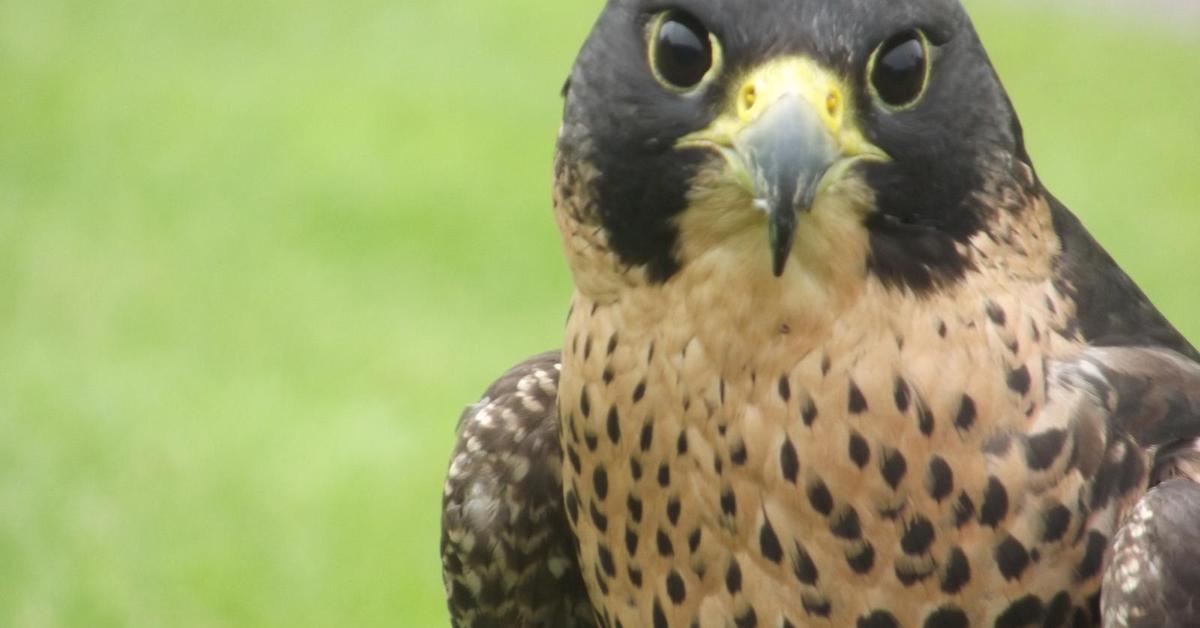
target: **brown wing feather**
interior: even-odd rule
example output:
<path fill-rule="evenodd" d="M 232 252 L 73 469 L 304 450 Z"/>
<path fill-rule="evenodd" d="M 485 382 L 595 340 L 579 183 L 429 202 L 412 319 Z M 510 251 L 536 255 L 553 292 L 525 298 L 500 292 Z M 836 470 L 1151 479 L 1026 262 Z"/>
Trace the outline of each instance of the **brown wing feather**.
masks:
<path fill-rule="evenodd" d="M 1148 485 L 1153 488 L 1136 502 L 1115 536 L 1103 582 L 1101 607 L 1105 626 L 1140 628 L 1200 626 L 1200 364 L 1170 349 L 1147 347 L 1091 347 L 1071 363 L 1055 365 L 1056 385 L 1083 391 L 1077 416 L 1104 417 L 1105 438 L 1095 440 L 1101 442 L 1127 437 L 1152 454 L 1151 469 L 1113 467 L 1131 473 L 1136 469 L 1138 477 L 1118 477 L 1107 486 Z M 1079 451 L 1079 464 L 1086 466 L 1088 456 L 1104 456 L 1104 452 Z"/>
<path fill-rule="evenodd" d="M 441 544 L 443 575 L 453 627 L 541 627 L 584 628 L 596 625 L 578 568 L 574 544 L 563 508 L 556 403 L 560 353 L 552 352 L 533 357 L 510 370 L 490 387 L 481 400 L 464 411 L 444 490 Z"/>

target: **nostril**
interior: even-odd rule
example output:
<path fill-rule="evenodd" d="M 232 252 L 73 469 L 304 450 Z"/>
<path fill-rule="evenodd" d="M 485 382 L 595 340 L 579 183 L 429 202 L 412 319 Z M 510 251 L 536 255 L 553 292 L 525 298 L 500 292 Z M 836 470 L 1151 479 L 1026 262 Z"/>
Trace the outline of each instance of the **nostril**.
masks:
<path fill-rule="evenodd" d="M 756 86 L 752 83 L 743 87 L 740 100 L 743 112 L 749 112 L 754 106 L 757 100 L 757 95 Z"/>
<path fill-rule="evenodd" d="M 826 109 L 829 116 L 836 118 L 840 110 L 841 102 L 839 94 L 835 91 L 828 93 L 826 100 Z"/>

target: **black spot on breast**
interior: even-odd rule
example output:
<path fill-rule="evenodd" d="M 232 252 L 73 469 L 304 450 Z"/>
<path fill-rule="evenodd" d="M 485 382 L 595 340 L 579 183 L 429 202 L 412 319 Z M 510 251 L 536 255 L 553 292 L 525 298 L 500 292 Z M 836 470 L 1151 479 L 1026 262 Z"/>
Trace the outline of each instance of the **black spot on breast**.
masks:
<path fill-rule="evenodd" d="M 597 450 L 598 444 L 598 437 L 594 434 L 589 432 L 585 434 L 584 438 L 585 444 L 589 451 L 594 452 Z"/>
<path fill-rule="evenodd" d="M 967 615 L 961 609 L 951 606 L 947 606 L 938 609 L 929 615 L 923 624 L 924 628 L 969 628 L 969 621 Z"/>
<path fill-rule="evenodd" d="M 763 522 L 763 524 L 760 529 L 759 540 L 760 549 L 764 557 L 777 564 L 781 563 L 783 556 L 783 552 L 778 537 L 769 520 Z"/>
<path fill-rule="evenodd" d="M 969 561 L 961 548 L 955 547 L 949 552 L 941 579 L 941 590 L 948 594 L 957 594 L 970 581 L 971 573 Z"/>
<path fill-rule="evenodd" d="M 975 422 L 977 415 L 976 405 L 973 399 L 968 395 L 964 394 L 961 400 L 958 412 L 955 419 L 955 425 L 961 430 L 969 430 Z"/>
<path fill-rule="evenodd" d="M 806 400 L 801 409 L 801 416 L 803 421 L 806 426 L 812 426 L 818 415 L 818 410 L 813 400 L 811 398 Z"/>
<path fill-rule="evenodd" d="M 923 517 L 918 517 L 909 524 L 901 540 L 901 546 L 904 552 L 910 555 L 920 555 L 927 552 L 935 537 L 934 525 L 929 520 Z"/>
<path fill-rule="evenodd" d="M 641 522 L 643 511 L 643 505 L 641 500 L 631 495 L 627 499 L 626 507 L 634 522 Z"/>
<path fill-rule="evenodd" d="M 811 585 L 816 583 L 819 577 L 818 569 L 805 548 L 797 542 L 795 545 L 795 556 L 792 561 L 793 572 L 798 581 L 802 583 Z"/>
<path fill-rule="evenodd" d="M 631 556 L 635 555 L 639 544 L 639 538 L 637 532 L 632 527 L 627 527 L 625 533 L 625 542 L 628 553 Z"/>
<path fill-rule="evenodd" d="M 937 332 L 939 336 L 944 339 L 947 336 L 948 330 L 947 326 L 943 320 L 939 320 L 937 324 Z"/>
<path fill-rule="evenodd" d="M 1009 500 L 1007 492 L 1000 480 L 993 475 L 989 480 L 984 493 L 984 500 L 980 512 L 980 522 L 994 528 L 1007 516 L 1009 505 Z"/>
<path fill-rule="evenodd" d="M 954 486 L 953 473 L 948 463 L 940 456 L 934 455 L 930 461 L 926 478 L 926 488 L 933 499 L 940 502 L 950 495 Z"/>
<path fill-rule="evenodd" d="M 861 537 L 861 525 L 857 511 L 852 507 L 848 506 L 836 516 L 831 524 L 830 529 L 834 535 L 844 539 L 853 540 Z"/>
<path fill-rule="evenodd" d="M 700 544 L 702 536 L 702 528 L 696 528 L 688 535 L 688 544 L 690 552 L 695 553 L 697 550 Z"/>
<path fill-rule="evenodd" d="M 861 435 L 856 432 L 852 432 L 848 444 L 848 452 L 851 459 L 858 467 L 863 468 L 867 465 L 870 459 L 870 449 L 868 443 Z"/>
<path fill-rule="evenodd" d="M 1013 602 L 1006 609 L 995 621 L 994 628 L 1022 628 L 1037 624 L 1041 621 L 1044 612 L 1043 603 L 1037 596 L 1029 594 Z"/>
<path fill-rule="evenodd" d="M 794 483 L 796 482 L 799 469 L 799 463 L 797 454 L 794 446 L 790 439 L 786 438 L 780 450 L 780 462 L 782 475 L 788 481 Z"/>
<path fill-rule="evenodd" d="M 640 480 L 643 474 L 643 469 L 640 460 L 636 458 L 630 458 L 630 466 L 631 476 L 634 481 Z"/>
<path fill-rule="evenodd" d="M 1079 581 L 1087 580 L 1097 575 L 1103 563 L 1104 552 L 1107 546 L 1107 537 L 1099 531 L 1092 530 L 1088 532 L 1087 547 L 1084 557 L 1076 567 L 1076 576 Z"/>
<path fill-rule="evenodd" d="M 960 495 L 953 508 L 955 517 L 956 526 L 960 528 L 966 524 L 973 516 L 975 511 L 975 506 L 973 501 L 964 490 Z"/>
<path fill-rule="evenodd" d="M 648 422 L 643 425 L 640 435 L 640 447 L 643 452 L 647 451 L 651 448 L 653 440 L 653 422 Z"/>
<path fill-rule="evenodd" d="M 656 542 L 659 555 L 665 557 L 670 557 L 674 555 L 673 545 L 668 535 L 661 529 L 659 529 L 656 535 Z"/>
<path fill-rule="evenodd" d="M 1032 470 L 1041 471 L 1048 469 L 1055 461 L 1062 451 L 1066 440 L 1066 432 L 1061 429 L 1052 429 L 1028 438 L 1026 442 L 1026 463 Z"/>
<path fill-rule="evenodd" d="M 868 542 L 864 542 L 860 547 L 852 550 L 847 553 L 847 563 L 857 574 L 866 574 L 870 572 L 874 565 L 875 555 L 874 547 Z"/>
<path fill-rule="evenodd" d="M 608 478 L 606 470 L 602 467 L 598 467 L 593 470 L 593 487 L 598 498 L 602 501 L 606 499 L 608 492 Z"/>
<path fill-rule="evenodd" d="M 586 360 L 590 358 L 592 347 L 593 340 L 591 335 L 589 334 L 586 338 L 584 353 L 584 359 Z M 599 304 L 595 304 L 594 307 L 597 305 Z M 594 315 L 595 310 L 593 310 Z"/>
<path fill-rule="evenodd" d="M 737 628 L 755 628 L 757 625 L 757 617 L 755 609 L 753 607 L 749 607 L 743 612 L 735 617 L 735 624 Z"/>
<path fill-rule="evenodd" d="M 688 439 L 686 431 L 681 431 L 678 436 L 676 448 L 679 455 L 685 455 L 688 451 Z"/>
<path fill-rule="evenodd" d="M 580 475 L 582 472 L 582 467 L 580 458 L 574 447 L 567 446 L 567 453 L 568 459 L 575 473 Z"/>
<path fill-rule="evenodd" d="M 632 395 L 632 399 L 634 403 L 638 403 L 644 398 L 646 391 L 646 381 L 641 381 L 636 385 Z"/>
<path fill-rule="evenodd" d="M 679 499 L 675 497 L 672 497 L 667 504 L 666 512 L 669 520 L 672 526 L 677 525 L 681 510 L 681 503 Z"/>
<path fill-rule="evenodd" d="M 669 628 L 669 626 L 659 600 L 656 596 L 653 603 L 653 610 L 652 612 L 654 628 Z"/>
<path fill-rule="evenodd" d="M 591 410 L 590 399 L 586 387 L 581 390 L 579 405 L 581 414 L 586 418 L 590 416 L 590 408 Z"/>
<path fill-rule="evenodd" d="M 1006 314 L 1003 308 L 993 301 L 989 299 L 985 303 L 985 311 L 990 320 L 997 325 L 1004 326 L 1006 322 Z"/>
<path fill-rule="evenodd" d="M 1015 392 L 1023 396 L 1029 392 L 1031 383 L 1031 378 L 1027 365 L 1023 365 L 1009 373 L 1007 380 L 1009 388 Z"/>
<path fill-rule="evenodd" d="M 597 509 L 595 502 L 590 502 L 590 514 L 593 524 L 599 531 L 603 532 L 607 530 L 607 517 Z"/>
<path fill-rule="evenodd" d="M 632 584 L 636 587 L 641 587 L 643 583 L 643 575 L 641 570 L 631 567 L 628 570 L 628 574 L 631 585 Z"/>
<path fill-rule="evenodd" d="M 670 468 L 664 463 L 659 466 L 657 474 L 657 481 L 660 486 L 665 488 L 669 486 L 671 481 L 670 478 Z"/>
<path fill-rule="evenodd" d="M 615 377 L 615 373 L 611 367 L 606 367 L 603 372 L 603 380 L 605 384 L 611 384 Z"/>
<path fill-rule="evenodd" d="M 778 384 L 778 391 L 779 395 L 784 402 L 790 401 L 791 395 L 791 391 L 790 382 L 786 375 L 781 377 L 780 378 Z"/>
<path fill-rule="evenodd" d="M 886 610 L 876 610 L 867 615 L 859 617 L 856 623 L 857 628 L 898 628 L 899 625 L 896 617 Z"/>
<path fill-rule="evenodd" d="M 909 407 L 911 401 L 909 387 L 908 383 L 901 377 L 897 377 L 894 383 L 894 401 L 897 408 L 901 413 L 906 413 Z"/>
<path fill-rule="evenodd" d="M 610 410 L 607 417 L 607 433 L 611 442 L 618 445 L 621 435 L 619 413 L 617 408 L 614 405 Z"/>
<path fill-rule="evenodd" d="M 741 466 L 746 464 L 748 455 L 744 442 L 738 442 L 733 445 L 730 452 L 730 462 L 736 466 Z"/>
<path fill-rule="evenodd" d="M 735 515 L 737 510 L 736 505 L 736 499 L 734 493 L 727 488 L 722 494 L 720 498 L 720 503 L 722 511 L 725 515 L 731 517 Z"/>
<path fill-rule="evenodd" d="M 808 488 L 807 494 L 810 504 L 815 510 L 823 515 L 827 516 L 832 512 L 833 504 L 833 499 L 831 494 L 824 482 L 819 478 L 815 478 Z"/>
<path fill-rule="evenodd" d="M 600 565 L 604 571 L 610 578 L 615 576 L 615 564 L 610 550 L 603 544 L 598 544 L 597 553 Z"/>
<path fill-rule="evenodd" d="M 682 577 L 676 570 L 672 570 L 668 575 L 666 582 L 666 587 L 669 597 L 675 605 L 680 605 L 686 600 L 686 587 Z"/>
<path fill-rule="evenodd" d="M 849 382 L 848 399 L 848 409 L 851 414 L 860 414 L 866 412 L 868 408 L 867 402 L 863 394 L 854 381 Z"/>
<path fill-rule="evenodd" d="M 618 345 L 618 333 L 614 332 L 610 338 L 608 342 L 607 349 L 607 355 L 612 355 L 615 351 Z"/>
<path fill-rule="evenodd" d="M 994 550 L 994 556 L 1001 574 L 1008 580 L 1018 579 L 1030 563 L 1030 557 L 1025 546 L 1014 538 L 1009 536 L 999 543 Z"/>
<path fill-rule="evenodd" d="M 736 594 L 741 591 L 742 581 L 742 575 L 740 567 L 736 559 L 732 559 L 726 572 L 725 581 L 727 591 L 731 594 Z"/>
<path fill-rule="evenodd" d="M 899 451 L 891 450 L 885 450 L 882 456 L 881 469 L 882 476 L 892 489 L 896 489 L 905 476 L 907 469 L 907 463 L 905 458 Z"/>
<path fill-rule="evenodd" d="M 922 402 L 917 404 L 917 412 L 918 426 L 921 432 L 926 436 L 932 435 L 935 427 L 935 423 L 934 416 L 931 410 Z"/>

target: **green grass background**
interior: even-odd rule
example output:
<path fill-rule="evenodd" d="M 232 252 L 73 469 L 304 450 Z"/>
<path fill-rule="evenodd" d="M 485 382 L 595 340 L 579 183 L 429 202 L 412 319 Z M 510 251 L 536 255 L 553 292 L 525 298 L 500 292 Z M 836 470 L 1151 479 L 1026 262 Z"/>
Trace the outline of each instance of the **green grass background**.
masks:
<path fill-rule="evenodd" d="M 296 0 L 20 0 L 0 4 L 0 626 L 445 626 L 437 551 L 440 486 L 458 414 L 496 374 L 521 357 L 557 344 L 569 288 L 549 210 L 551 149 L 561 106 L 556 93 L 601 2 L 534 1 Z M 1020 110 L 1040 173 L 1191 338 L 1200 340 L 1200 43 L 1149 21 L 973 2 L 980 29 Z"/>

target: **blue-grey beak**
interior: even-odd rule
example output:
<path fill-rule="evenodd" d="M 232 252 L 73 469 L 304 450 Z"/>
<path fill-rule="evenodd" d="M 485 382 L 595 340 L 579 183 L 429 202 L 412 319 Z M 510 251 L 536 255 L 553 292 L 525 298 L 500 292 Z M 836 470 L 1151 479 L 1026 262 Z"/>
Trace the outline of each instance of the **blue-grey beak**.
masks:
<path fill-rule="evenodd" d="M 733 146 L 746 165 L 751 174 L 755 204 L 768 213 L 769 235 L 774 274 L 781 277 L 794 242 L 798 213 L 811 210 L 822 177 L 839 158 L 840 150 L 826 123 L 806 100 L 797 94 L 787 94 L 777 100 L 755 121 L 740 131 L 734 139 Z"/>

